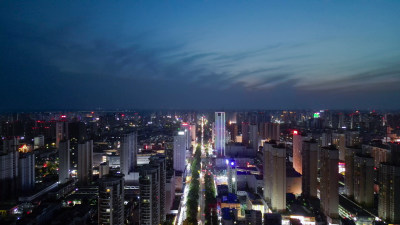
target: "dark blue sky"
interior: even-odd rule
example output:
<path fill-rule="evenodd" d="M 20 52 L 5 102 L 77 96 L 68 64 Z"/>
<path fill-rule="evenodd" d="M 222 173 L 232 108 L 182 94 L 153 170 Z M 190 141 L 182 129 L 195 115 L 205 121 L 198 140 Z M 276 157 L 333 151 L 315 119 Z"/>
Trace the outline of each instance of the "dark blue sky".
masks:
<path fill-rule="evenodd" d="M 255 108 L 276 109 L 281 108 L 400 109 L 400 1 L 250 1 L 149 1 L 0 1 L 0 92 L 3 98 L 0 104 L 0 110 L 85 109 L 100 107 L 105 108 L 163 108 L 208 109 Z"/>

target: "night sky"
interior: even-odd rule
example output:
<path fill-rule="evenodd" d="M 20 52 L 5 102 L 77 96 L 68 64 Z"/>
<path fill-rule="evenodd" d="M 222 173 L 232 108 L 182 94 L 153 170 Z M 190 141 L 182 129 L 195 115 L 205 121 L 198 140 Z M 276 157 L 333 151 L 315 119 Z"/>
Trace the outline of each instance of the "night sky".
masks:
<path fill-rule="evenodd" d="M 27 110 L 115 108 L 134 109 L 312 109 L 400 109 L 400 1 L 327 1 L 256 1 L 233 0 L 225 1 L 208 0 L 164 1 L 13 1 L 0 1 L 0 77 L 1 111 Z"/>

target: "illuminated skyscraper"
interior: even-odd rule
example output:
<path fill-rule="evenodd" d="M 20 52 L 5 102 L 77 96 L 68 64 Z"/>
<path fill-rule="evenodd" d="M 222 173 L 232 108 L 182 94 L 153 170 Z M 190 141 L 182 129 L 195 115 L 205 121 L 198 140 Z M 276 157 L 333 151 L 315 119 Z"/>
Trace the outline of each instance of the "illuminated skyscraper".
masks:
<path fill-rule="evenodd" d="M 174 170 L 182 172 L 185 170 L 186 164 L 186 138 L 185 133 L 184 131 L 180 131 L 174 136 L 173 153 L 173 161 L 174 165 L 173 166 Z"/>
<path fill-rule="evenodd" d="M 297 130 L 293 131 L 293 167 L 298 173 L 302 174 L 302 152 L 303 138 L 299 133 Z"/>
<path fill-rule="evenodd" d="M 225 135 L 226 135 L 225 113 L 226 112 L 215 112 L 215 150 L 217 151 L 217 155 L 221 157 L 224 157 L 225 155 L 225 151 L 226 139 Z"/>

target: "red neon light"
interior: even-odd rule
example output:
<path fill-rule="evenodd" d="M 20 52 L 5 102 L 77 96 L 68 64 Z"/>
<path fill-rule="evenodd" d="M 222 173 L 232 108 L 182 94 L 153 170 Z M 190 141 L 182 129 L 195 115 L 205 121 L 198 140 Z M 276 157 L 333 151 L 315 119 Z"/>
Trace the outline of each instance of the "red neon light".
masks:
<path fill-rule="evenodd" d="M 187 123 L 182 123 L 182 126 L 187 126 L 189 124 Z"/>
<path fill-rule="evenodd" d="M 298 133 L 297 129 L 296 131 L 295 129 L 293 132 L 294 135 L 297 135 Z"/>
<path fill-rule="evenodd" d="M 66 115 L 61 115 L 61 118 L 66 118 Z"/>

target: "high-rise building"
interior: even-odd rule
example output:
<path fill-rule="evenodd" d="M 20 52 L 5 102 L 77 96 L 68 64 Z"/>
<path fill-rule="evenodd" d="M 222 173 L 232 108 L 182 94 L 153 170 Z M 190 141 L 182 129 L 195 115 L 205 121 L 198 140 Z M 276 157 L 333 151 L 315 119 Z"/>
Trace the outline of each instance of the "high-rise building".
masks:
<path fill-rule="evenodd" d="M 227 128 L 229 132 L 229 141 L 232 142 L 236 142 L 236 139 L 238 135 L 238 124 L 237 126 L 236 122 L 232 122 L 230 121 L 228 126 Z"/>
<path fill-rule="evenodd" d="M 159 167 L 159 193 L 160 193 L 159 197 L 160 203 L 159 207 L 160 211 L 159 213 L 160 217 L 160 222 L 163 223 L 166 219 L 166 160 L 165 156 L 161 154 L 157 154 L 150 157 L 150 164 L 156 166 L 154 167 Z"/>
<path fill-rule="evenodd" d="M 354 195 L 354 159 L 355 155 L 361 153 L 361 148 L 353 147 L 348 147 L 346 148 L 345 157 L 345 172 L 346 170 L 345 177 L 345 192 L 347 196 L 352 198 Z"/>
<path fill-rule="evenodd" d="M 321 165 L 320 174 L 321 172 L 320 189 L 320 197 L 321 211 L 327 216 L 328 222 L 332 223 L 339 218 L 338 209 L 339 211 L 339 197 L 338 174 L 338 168 L 339 152 L 335 146 L 321 147 L 321 156 L 320 154 Z"/>
<path fill-rule="evenodd" d="M 196 142 L 196 124 L 191 124 L 190 127 L 190 133 L 192 145 L 194 145 Z"/>
<path fill-rule="evenodd" d="M 0 201 L 14 198 L 16 193 L 17 187 L 18 168 L 19 157 L 19 153 L 17 150 L 18 143 L 19 143 L 17 138 L 7 139 L 3 140 L 3 146 L 2 150 L 0 154 Z"/>
<path fill-rule="evenodd" d="M 298 173 L 302 174 L 302 152 L 303 140 L 303 136 L 299 134 L 299 132 L 295 130 L 294 132 L 293 130 L 293 167 Z"/>
<path fill-rule="evenodd" d="M 133 179 L 130 175 L 131 172 L 133 172 L 137 164 L 137 134 L 135 133 L 131 133 L 123 135 L 121 144 L 120 155 L 120 163 L 121 173 L 125 175 L 125 181 L 129 181 Z"/>
<path fill-rule="evenodd" d="M 400 223 L 400 166 L 394 165 L 387 163 L 382 163 L 379 170 L 379 183 L 380 187 L 379 192 L 379 196 L 378 213 L 379 217 L 383 219 L 388 223 Z"/>
<path fill-rule="evenodd" d="M 248 146 L 249 144 L 249 123 L 247 122 L 242 122 L 241 126 L 242 140 L 243 145 Z"/>
<path fill-rule="evenodd" d="M 317 158 L 318 150 L 318 143 L 313 139 L 309 140 L 311 141 L 303 141 L 302 150 L 302 173 L 303 171 L 302 178 L 302 194 L 307 197 L 310 197 L 317 198 L 317 186 L 318 180 L 317 182 L 318 168 L 318 156 Z"/>
<path fill-rule="evenodd" d="M 354 197 L 355 201 L 364 206 L 370 208 L 374 206 L 374 161 L 372 157 L 364 155 L 356 155 L 354 158 L 354 171 L 353 175 L 354 189 Z M 347 175 L 347 170 L 346 173 Z"/>
<path fill-rule="evenodd" d="M 56 122 L 56 148 L 60 147 L 59 146 L 60 141 L 67 140 L 68 138 L 68 122 L 62 121 L 58 121 L 60 122 Z"/>
<path fill-rule="evenodd" d="M 245 219 L 246 225 L 262 225 L 262 215 L 261 211 L 257 210 L 245 210 Z"/>
<path fill-rule="evenodd" d="M 18 160 L 18 182 L 19 190 L 24 191 L 30 191 L 34 189 L 35 187 L 35 154 L 31 153 L 27 153 L 23 154 L 20 154 L 20 156 Z"/>
<path fill-rule="evenodd" d="M 173 153 L 173 165 L 174 170 L 182 172 L 185 170 L 186 164 L 186 140 L 184 131 L 180 131 L 174 136 Z"/>
<path fill-rule="evenodd" d="M 258 138 L 259 140 L 258 130 L 258 126 L 254 124 L 250 125 L 250 130 L 249 134 L 250 138 L 250 145 L 253 149 L 253 150 L 257 152 L 258 150 L 259 143 Z"/>
<path fill-rule="evenodd" d="M 34 149 L 38 149 L 44 147 L 44 135 L 40 135 L 36 137 L 34 137 Z"/>
<path fill-rule="evenodd" d="M 278 212 L 284 212 L 286 209 L 286 150 L 284 145 L 277 145 L 272 142 L 268 142 L 264 144 L 264 183 L 265 181 L 264 190 L 264 197 L 268 203 L 269 201 L 273 211 Z"/>
<path fill-rule="evenodd" d="M 70 142 L 69 140 L 67 141 L 61 141 L 59 144 L 58 152 L 59 158 L 59 181 L 61 184 L 67 182 L 70 178 Z"/>
<path fill-rule="evenodd" d="M 190 125 L 188 123 L 182 122 L 184 123 L 181 123 L 180 131 L 183 131 L 184 132 L 185 140 L 185 147 L 187 150 L 190 149 L 191 144 L 191 140 Z"/>
<path fill-rule="evenodd" d="M 110 168 L 107 162 L 104 162 L 100 164 L 99 167 L 99 178 L 101 178 L 109 174 Z"/>
<path fill-rule="evenodd" d="M 160 193 L 159 182 L 160 178 L 159 173 L 159 167 L 152 165 L 144 165 L 140 170 L 139 184 L 140 192 L 139 212 L 140 214 L 140 224 L 145 225 L 160 225 L 160 198 L 159 200 Z"/>
<path fill-rule="evenodd" d="M 336 145 L 339 151 L 339 160 L 341 161 L 345 161 L 346 142 L 346 138 L 345 134 L 341 133 L 333 133 L 332 136 L 332 145 Z"/>
<path fill-rule="evenodd" d="M 227 158 L 226 162 L 227 166 L 227 172 L 228 188 L 229 192 L 235 194 L 237 193 L 237 172 L 235 159 L 234 161 L 233 159 L 229 160 Z"/>
<path fill-rule="evenodd" d="M 225 156 L 226 136 L 225 138 L 226 132 L 226 127 L 225 112 L 215 112 L 215 150 L 217 151 L 217 155 L 221 157 L 223 157 Z"/>
<path fill-rule="evenodd" d="M 98 208 L 98 224 L 103 225 L 124 225 L 124 179 L 122 174 L 120 175 L 108 175 L 103 177 L 99 179 L 99 185 Z"/>
<path fill-rule="evenodd" d="M 93 168 L 92 169 L 93 161 L 93 140 L 92 140 L 82 143 L 78 144 L 78 182 L 83 185 L 85 185 L 89 184 L 92 180 Z"/>
<path fill-rule="evenodd" d="M 279 123 L 265 122 L 266 123 L 261 123 L 261 127 L 260 132 L 263 139 L 280 141 L 279 140 L 280 138 L 280 125 Z"/>

